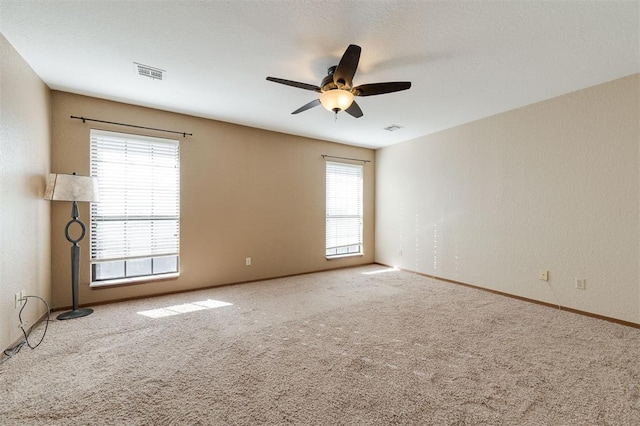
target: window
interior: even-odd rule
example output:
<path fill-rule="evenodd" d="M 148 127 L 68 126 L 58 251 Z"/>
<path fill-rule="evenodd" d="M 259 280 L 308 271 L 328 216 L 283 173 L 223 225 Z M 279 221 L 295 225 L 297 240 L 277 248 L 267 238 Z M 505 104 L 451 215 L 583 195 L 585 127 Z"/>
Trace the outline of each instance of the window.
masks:
<path fill-rule="evenodd" d="M 91 245 L 92 285 L 114 284 L 164 276 L 179 273 L 179 199 L 180 177 L 178 141 L 94 130 L 91 130 L 91 175 L 97 177 L 100 194 L 100 202 L 91 204 Z"/>
<path fill-rule="evenodd" d="M 342 163 L 326 162 L 326 258 L 363 254 L 363 242 L 362 229 L 363 170 L 363 166 Z"/>

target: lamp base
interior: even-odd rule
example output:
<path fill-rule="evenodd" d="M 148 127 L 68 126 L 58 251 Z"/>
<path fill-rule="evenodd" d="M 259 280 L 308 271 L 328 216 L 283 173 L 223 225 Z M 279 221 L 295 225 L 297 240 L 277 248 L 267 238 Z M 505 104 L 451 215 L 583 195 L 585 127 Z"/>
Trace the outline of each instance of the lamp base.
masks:
<path fill-rule="evenodd" d="M 78 309 L 66 312 L 59 315 L 57 317 L 58 320 L 64 320 L 77 318 L 82 317 L 89 315 L 93 313 L 93 309 L 89 308 L 85 308 L 83 309 Z"/>

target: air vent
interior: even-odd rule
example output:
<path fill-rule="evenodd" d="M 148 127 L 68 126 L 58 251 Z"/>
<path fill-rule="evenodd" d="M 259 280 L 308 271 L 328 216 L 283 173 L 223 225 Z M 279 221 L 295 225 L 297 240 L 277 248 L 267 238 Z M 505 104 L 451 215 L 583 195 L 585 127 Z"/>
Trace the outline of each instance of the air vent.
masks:
<path fill-rule="evenodd" d="M 136 66 L 138 74 L 142 76 L 147 77 L 154 79 L 163 80 L 165 79 L 165 70 L 160 69 L 134 62 Z"/>
<path fill-rule="evenodd" d="M 392 132 L 400 129 L 404 127 L 403 126 L 395 125 L 397 124 L 393 124 L 389 126 L 384 128 L 384 130 Z"/>

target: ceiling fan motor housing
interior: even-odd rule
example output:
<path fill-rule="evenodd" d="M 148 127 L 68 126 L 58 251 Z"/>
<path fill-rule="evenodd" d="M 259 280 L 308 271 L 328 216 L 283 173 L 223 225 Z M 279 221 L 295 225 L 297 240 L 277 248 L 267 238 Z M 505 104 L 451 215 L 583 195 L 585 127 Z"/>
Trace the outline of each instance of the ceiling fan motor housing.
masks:
<path fill-rule="evenodd" d="M 328 76 L 324 77 L 321 83 L 321 89 L 323 92 L 337 88 L 336 84 L 334 82 L 333 76 L 335 71 L 337 67 L 335 64 L 334 66 L 330 67 L 327 72 Z"/>

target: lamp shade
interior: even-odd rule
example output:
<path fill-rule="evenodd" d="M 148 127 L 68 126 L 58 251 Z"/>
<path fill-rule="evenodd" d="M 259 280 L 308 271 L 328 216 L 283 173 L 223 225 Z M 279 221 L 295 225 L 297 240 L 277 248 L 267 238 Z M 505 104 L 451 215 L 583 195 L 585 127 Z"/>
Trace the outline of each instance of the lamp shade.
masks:
<path fill-rule="evenodd" d="M 330 111 L 345 110 L 350 107 L 354 100 L 354 95 L 350 91 L 339 89 L 334 89 L 322 93 L 320 96 L 320 102 L 326 109 Z"/>
<path fill-rule="evenodd" d="M 83 176 L 63 174 L 50 174 L 48 180 L 45 192 L 44 199 L 48 200 L 59 201 L 95 202 L 99 201 L 97 177 Z"/>

